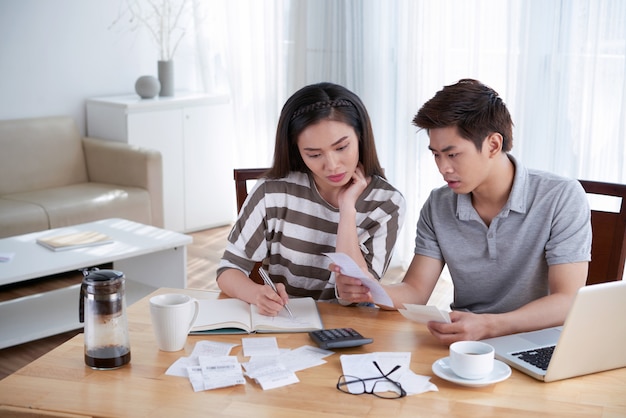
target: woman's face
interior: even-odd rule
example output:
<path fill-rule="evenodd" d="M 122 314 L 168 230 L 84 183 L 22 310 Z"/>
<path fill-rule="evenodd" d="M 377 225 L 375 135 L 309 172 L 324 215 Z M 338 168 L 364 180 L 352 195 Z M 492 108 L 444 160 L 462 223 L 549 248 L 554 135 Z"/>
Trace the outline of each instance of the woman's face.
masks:
<path fill-rule="evenodd" d="M 316 185 L 323 196 L 327 193 L 338 190 L 350 181 L 359 162 L 359 144 L 357 134 L 351 126 L 345 123 L 332 120 L 323 120 L 304 129 L 297 138 L 297 143 L 300 154 L 304 162 L 313 174 Z"/>

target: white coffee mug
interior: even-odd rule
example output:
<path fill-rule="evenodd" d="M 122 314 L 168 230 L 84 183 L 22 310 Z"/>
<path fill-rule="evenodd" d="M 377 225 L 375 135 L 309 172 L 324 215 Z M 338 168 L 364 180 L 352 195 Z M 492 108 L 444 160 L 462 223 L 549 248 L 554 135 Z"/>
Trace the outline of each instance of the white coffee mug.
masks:
<path fill-rule="evenodd" d="M 453 372 L 460 377 L 466 379 L 480 379 L 485 377 L 493 371 L 495 350 L 491 345 L 477 341 L 459 341 L 450 345 L 450 366 Z"/>
<path fill-rule="evenodd" d="M 197 317 L 199 310 L 199 301 L 185 294 L 170 293 L 155 296 L 150 299 L 150 310 L 153 329 L 159 349 L 166 351 L 178 351 L 184 348 L 188 334 L 192 327 Z"/>

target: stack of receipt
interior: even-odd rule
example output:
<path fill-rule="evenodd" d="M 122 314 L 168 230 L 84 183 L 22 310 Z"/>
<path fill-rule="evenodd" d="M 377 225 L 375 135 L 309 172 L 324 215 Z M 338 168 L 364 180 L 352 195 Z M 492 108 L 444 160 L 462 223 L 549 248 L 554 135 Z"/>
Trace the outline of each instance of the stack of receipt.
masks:
<path fill-rule="evenodd" d="M 188 377 L 194 391 L 209 390 L 237 385 L 246 383 L 245 376 L 255 381 L 265 390 L 280 387 L 299 382 L 295 372 L 326 363 L 323 358 L 335 353 L 312 346 L 303 346 L 296 349 L 279 349 L 275 337 L 242 338 L 243 355 L 250 358 L 248 362 L 240 363 L 237 356 L 229 356 L 230 350 L 237 345 L 208 341 L 198 341 L 190 357 L 182 357 L 169 367 L 165 374 L 175 376 Z M 242 366 L 247 370 L 244 375 Z"/>

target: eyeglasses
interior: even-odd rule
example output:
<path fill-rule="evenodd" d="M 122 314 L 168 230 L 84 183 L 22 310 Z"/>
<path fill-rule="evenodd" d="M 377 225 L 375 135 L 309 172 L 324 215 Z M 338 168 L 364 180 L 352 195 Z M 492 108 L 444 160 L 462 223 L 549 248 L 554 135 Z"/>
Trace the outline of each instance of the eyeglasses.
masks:
<path fill-rule="evenodd" d="M 356 395 L 367 394 L 371 394 L 380 398 L 387 399 L 398 399 L 408 395 L 399 382 L 393 380 L 388 377 L 402 366 L 396 365 L 391 371 L 385 374 L 380 368 L 376 361 L 372 363 L 382 375 L 378 377 L 364 378 L 359 378 L 354 376 L 344 375 L 340 376 L 336 385 L 337 389 L 345 393 Z M 375 381 L 368 392 L 366 385 L 366 381 Z M 389 383 L 392 383 L 392 389 L 398 390 L 390 390 Z"/>

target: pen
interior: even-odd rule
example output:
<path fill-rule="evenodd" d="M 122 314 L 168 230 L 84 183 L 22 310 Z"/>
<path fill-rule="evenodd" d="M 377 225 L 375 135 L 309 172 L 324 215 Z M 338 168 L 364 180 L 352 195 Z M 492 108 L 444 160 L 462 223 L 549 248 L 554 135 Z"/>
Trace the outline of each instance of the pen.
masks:
<path fill-rule="evenodd" d="M 261 266 L 258 270 L 266 285 L 267 284 L 268 285 L 278 294 L 278 292 L 276 286 L 262 267 Z M 293 315 L 290 309 L 286 303 L 284 307 L 287 311 L 291 319 L 292 317 L 293 319 Z"/>

